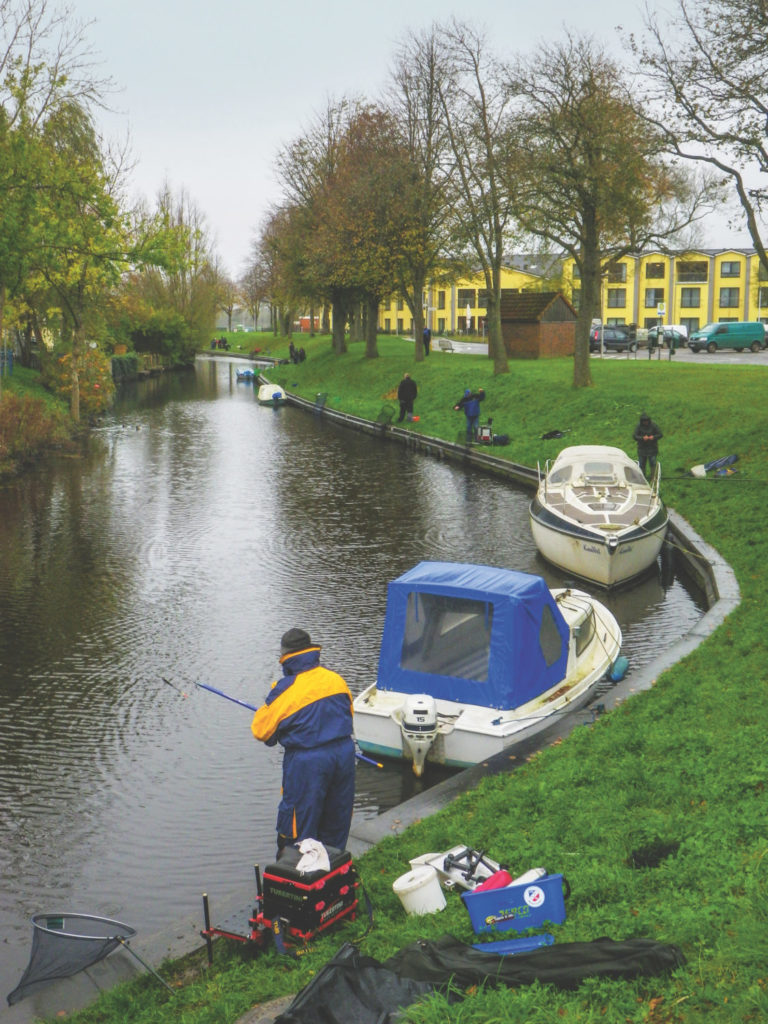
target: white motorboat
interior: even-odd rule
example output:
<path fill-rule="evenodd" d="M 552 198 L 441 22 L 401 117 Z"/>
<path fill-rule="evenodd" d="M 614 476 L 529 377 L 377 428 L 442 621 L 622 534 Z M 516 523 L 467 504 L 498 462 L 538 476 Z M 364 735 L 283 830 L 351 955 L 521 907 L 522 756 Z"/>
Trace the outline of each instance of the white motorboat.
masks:
<path fill-rule="evenodd" d="M 259 388 L 257 398 L 259 404 L 275 406 L 285 404 L 286 400 L 286 396 L 283 388 L 278 385 L 270 384 L 262 384 Z"/>
<path fill-rule="evenodd" d="M 521 572 L 479 565 L 423 562 L 390 583 L 377 679 L 354 699 L 355 737 L 365 754 L 413 761 L 414 774 L 421 775 L 427 761 L 458 768 L 474 765 L 531 737 L 567 712 L 587 703 L 597 683 L 613 668 L 619 656 L 622 638 L 618 623 L 610 611 L 586 593 L 571 589 L 550 590 L 542 578 Z"/>
<path fill-rule="evenodd" d="M 631 580 L 649 568 L 659 555 L 668 527 L 668 513 L 659 496 L 660 464 L 656 465 L 651 482 L 647 480 L 636 463 L 621 449 L 608 446 L 586 445 L 565 448 L 551 464 L 547 463 L 530 510 L 531 531 L 538 550 L 548 561 L 576 576 L 609 587 Z"/>

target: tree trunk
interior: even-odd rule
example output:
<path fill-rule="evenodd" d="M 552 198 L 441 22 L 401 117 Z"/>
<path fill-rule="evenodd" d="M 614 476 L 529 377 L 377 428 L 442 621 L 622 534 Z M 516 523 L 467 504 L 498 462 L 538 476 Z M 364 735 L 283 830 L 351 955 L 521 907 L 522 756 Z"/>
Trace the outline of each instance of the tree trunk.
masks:
<path fill-rule="evenodd" d="M 486 323 L 488 335 L 489 358 L 493 360 L 495 374 L 509 373 L 509 363 L 502 335 L 500 307 L 501 291 L 501 271 L 499 266 L 493 268 L 490 277 L 486 273 L 486 281 L 488 296 L 487 300 Z"/>
<path fill-rule="evenodd" d="M 412 313 L 414 325 L 414 362 L 419 363 L 424 361 L 426 355 L 423 342 L 423 334 L 425 326 L 424 310 L 422 304 L 422 298 L 426 281 L 424 275 L 414 274 L 411 284 L 412 288 L 412 294 L 406 294 L 406 301 Z"/>
<path fill-rule="evenodd" d="M 328 304 L 324 304 L 323 307 L 321 325 L 321 332 L 324 334 L 331 334 L 331 322 L 330 309 Z"/>
<path fill-rule="evenodd" d="M 377 321 L 379 304 L 379 300 L 376 296 L 371 296 L 366 299 L 365 334 L 365 355 L 367 359 L 371 359 L 378 358 L 377 339 Z"/>
<path fill-rule="evenodd" d="M 332 301 L 332 345 L 333 351 L 337 354 L 344 354 L 347 350 L 345 335 L 346 310 L 340 297 L 335 297 Z"/>
<path fill-rule="evenodd" d="M 574 373 L 573 386 L 577 388 L 593 386 L 591 374 L 589 348 L 589 336 L 592 320 L 601 314 L 600 301 L 601 268 L 596 232 L 589 232 L 581 251 L 581 299 L 576 327 L 574 358 Z"/>
<path fill-rule="evenodd" d="M 350 328 L 349 333 L 350 342 L 357 342 L 363 340 L 364 335 L 362 321 L 362 307 L 360 303 L 356 301 L 353 305 L 349 313 Z"/>
<path fill-rule="evenodd" d="M 71 358 L 71 386 L 70 409 L 72 420 L 76 423 L 80 423 L 80 396 L 79 367 L 81 356 L 83 341 L 83 330 L 80 325 L 76 325 L 73 332 L 73 338 Z"/>
<path fill-rule="evenodd" d="M 311 303 L 309 309 L 309 336 L 314 338 L 315 334 L 314 322 L 315 318 L 315 307 L 313 303 Z"/>

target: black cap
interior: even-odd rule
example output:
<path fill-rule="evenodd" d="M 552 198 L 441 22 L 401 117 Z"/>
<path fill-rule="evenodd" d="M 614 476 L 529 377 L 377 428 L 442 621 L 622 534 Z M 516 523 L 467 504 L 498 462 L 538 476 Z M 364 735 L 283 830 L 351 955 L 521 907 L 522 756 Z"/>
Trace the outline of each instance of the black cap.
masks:
<path fill-rule="evenodd" d="M 639 419 L 643 422 L 650 421 L 650 416 L 646 413 L 642 413 Z"/>
<path fill-rule="evenodd" d="M 282 635 L 281 642 L 281 655 L 284 655 L 305 650 L 311 647 L 319 647 L 319 644 L 313 644 L 308 633 L 304 630 L 297 628 L 292 628 Z"/>

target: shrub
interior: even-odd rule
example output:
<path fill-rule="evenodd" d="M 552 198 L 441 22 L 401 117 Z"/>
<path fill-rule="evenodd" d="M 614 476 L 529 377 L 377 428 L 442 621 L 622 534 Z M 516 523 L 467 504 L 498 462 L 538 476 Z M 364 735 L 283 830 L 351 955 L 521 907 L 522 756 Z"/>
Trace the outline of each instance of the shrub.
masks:
<path fill-rule="evenodd" d="M 62 426 L 59 420 L 52 415 L 40 399 L 17 395 L 7 391 L 0 401 L 0 462 L 5 461 L 23 462 L 31 459 L 42 449 L 59 440 L 62 436 Z"/>

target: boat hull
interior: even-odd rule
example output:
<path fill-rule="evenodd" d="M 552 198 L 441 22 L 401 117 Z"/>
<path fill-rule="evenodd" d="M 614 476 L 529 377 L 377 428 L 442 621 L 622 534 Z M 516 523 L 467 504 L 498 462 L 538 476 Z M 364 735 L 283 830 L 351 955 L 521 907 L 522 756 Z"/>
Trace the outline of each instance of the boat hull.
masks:
<path fill-rule="evenodd" d="M 662 508 L 650 522 L 622 534 L 606 535 L 580 527 L 568 520 L 560 517 L 536 500 L 531 504 L 530 521 L 532 535 L 537 548 L 543 557 L 555 566 L 580 578 L 591 581 L 608 588 L 628 582 L 642 574 L 655 562 L 661 551 L 668 527 L 668 515 Z"/>

